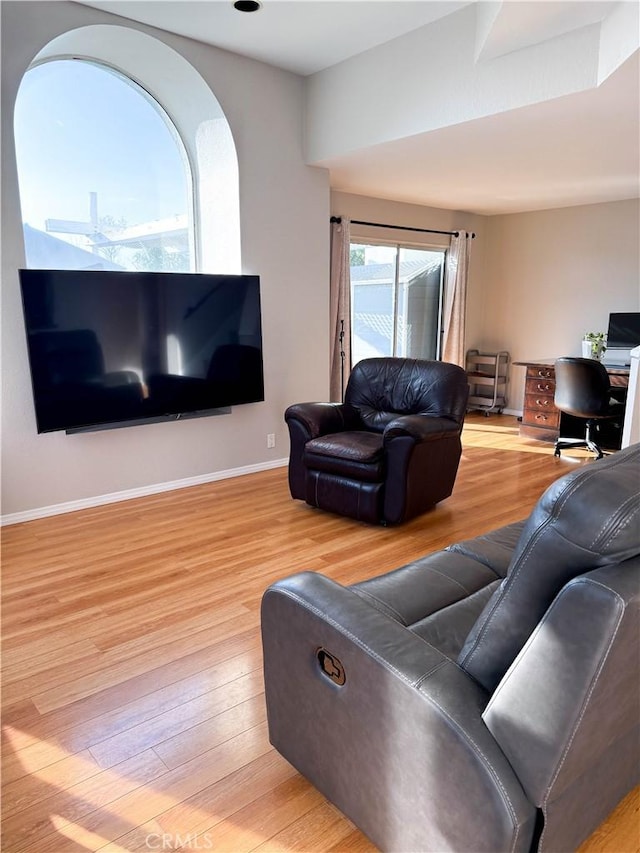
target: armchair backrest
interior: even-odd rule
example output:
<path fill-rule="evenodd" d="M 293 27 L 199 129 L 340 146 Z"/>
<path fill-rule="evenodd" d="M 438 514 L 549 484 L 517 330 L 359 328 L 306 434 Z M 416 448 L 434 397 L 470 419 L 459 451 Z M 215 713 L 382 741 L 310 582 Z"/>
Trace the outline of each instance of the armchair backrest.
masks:
<path fill-rule="evenodd" d="M 445 362 L 393 357 L 363 359 L 355 365 L 350 375 L 345 394 L 345 404 L 356 411 L 364 428 L 376 431 L 383 431 L 386 425 L 399 415 L 412 414 L 425 414 L 452 419 L 462 427 L 468 396 L 468 382 L 465 371 L 459 366 Z"/>
<path fill-rule="evenodd" d="M 603 566 L 619 563 L 640 554 L 640 443 L 587 465 L 559 479 L 545 491 L 525 524 L 505 578 L 485 607 L 468 636 L 458 659 L 459 664 L 489 691 L 493 691 L 559 592 L 572 578 Z"/>

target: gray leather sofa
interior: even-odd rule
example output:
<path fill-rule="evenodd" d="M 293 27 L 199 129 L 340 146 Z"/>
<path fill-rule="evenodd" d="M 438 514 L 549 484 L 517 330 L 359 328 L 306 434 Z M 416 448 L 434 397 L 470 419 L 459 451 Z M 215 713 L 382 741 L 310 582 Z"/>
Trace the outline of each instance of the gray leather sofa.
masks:
<path fill-rule="evenodd" d="M 639 610 L 640 606 L 640 445 L 636 445 L 563 476 L 544 493 L 527 520 L 427 556 L 397 570 L 346 588 L 319 574 L 306 571 L 270 586 L 262 601 L 262 628 L 269 731 L 272 745 L 382 849 L 402 853 L 413 851 L 574 851 L 638 781 L 640 764 Z"/>

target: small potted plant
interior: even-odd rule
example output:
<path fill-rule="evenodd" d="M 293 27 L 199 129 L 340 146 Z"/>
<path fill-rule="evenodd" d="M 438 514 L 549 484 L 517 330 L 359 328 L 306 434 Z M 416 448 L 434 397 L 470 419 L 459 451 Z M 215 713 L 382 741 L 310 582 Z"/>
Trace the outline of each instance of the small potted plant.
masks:
<path fill-rule="evenodd" d="M 602 332 L 586 332 L 583 338 L 582 345 L 582 356 L 588 358 L 600 360 L 606 349 L 606 334 Z"/>

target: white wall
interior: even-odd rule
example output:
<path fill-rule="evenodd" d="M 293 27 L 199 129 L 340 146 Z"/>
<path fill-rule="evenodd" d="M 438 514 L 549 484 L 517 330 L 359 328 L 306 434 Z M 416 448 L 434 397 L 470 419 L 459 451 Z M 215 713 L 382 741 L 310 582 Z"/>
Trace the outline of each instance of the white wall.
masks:
<path fill-rule="evenodd" d="M 303 399 L 328 399 L 328 240 L 329 194 L 327 173 L 304 165 L 302 151 L 303 80 L 297 76 L 233 54 L 69 2 L 3 2 L 2 10 L 2 261 L 0 287 L 2 305 L 2 514 L 17 519 L 128 491 L 145 492 L 174 481 L 214 478 L 217 473 L 275 464 L 288 456 L 288 441 L 282 413 L 289 403 Z M 103 23 L 138 29 L 166 43 L 190 62 L 213 90 L 229 119 L 237 148 L 240 174 L 243 272 L 261 274 L 262 286 L 266 402 L 233 408 L 231 415 L 68 436 L 63 433 L 37 435 L 31 396 L 17 272 L 24 259 L 13 137 L 13 109 L 19 81 L 36 53 L 52 39 L 72 28 Z M 276 433 L 276 449 L 266 450 L 266 433 Z"/>
<path fill-rule="evenodd" d="M 616 202 L 490 217 L 486 221 L 486 244 L 483 295 L 479 305 L 481 312 L 478 340 L 469 340 L 469 344 L 490 350 L 507 348 L 513 361 L 552 358 L 565 355 L 581 355 L 581 339 L 585 331 L 607 331 L 609 312 L 640 311 L 640 204 L 637 199 Z M 521 411 L 524 391 L 524 367 L 512 367 L 508 407 Z"/>
<path fill-rule="evenodd" d="M 482 4 L 473 3 L 423 27 L 347 59 L 308 78 L 307 139 L 308 161 L 317 163 L 375 145 L 492 115 L 592 88 L 598 81 L 600 30 L 598 25 L 584 27 L 550 40 L 485 61 L 476 61 L 476 17 Z M 626 49 L 617 56 L 618 61 L 624 59 Z"/>

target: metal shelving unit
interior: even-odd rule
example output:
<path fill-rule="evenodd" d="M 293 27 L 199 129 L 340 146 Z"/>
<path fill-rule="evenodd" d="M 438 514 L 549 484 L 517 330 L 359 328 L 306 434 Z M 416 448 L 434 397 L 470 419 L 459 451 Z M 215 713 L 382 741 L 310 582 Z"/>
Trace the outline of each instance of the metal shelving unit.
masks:
<path fill-rule="evenodd" d="M 507 350 L 494 353 L 483 353 L 476 349 L 469 349 L 466 354 L 466 370 L 470 388 L 470 392 L 467 409 L 484 411 L 487 416 L 492 412 L 502 413 L 507 403 L 508 366 L 510 358 Z"/>

